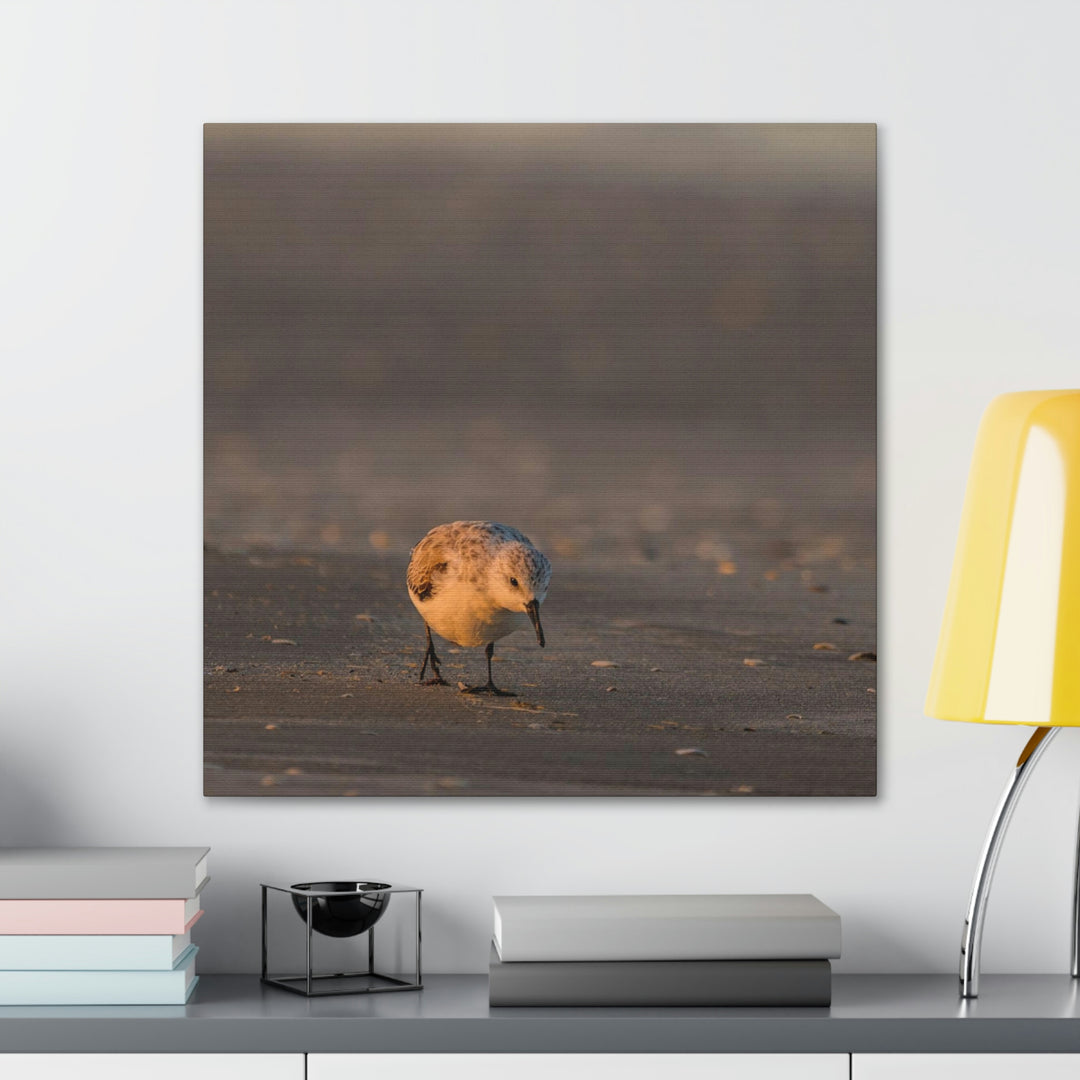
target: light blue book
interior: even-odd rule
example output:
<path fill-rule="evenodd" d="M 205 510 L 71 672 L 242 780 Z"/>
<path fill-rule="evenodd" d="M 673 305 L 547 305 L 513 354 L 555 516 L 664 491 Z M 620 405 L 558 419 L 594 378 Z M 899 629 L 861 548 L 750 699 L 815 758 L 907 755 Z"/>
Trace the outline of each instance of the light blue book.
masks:
<path fill-rule="evenodd" d="M 0 1006 L 17 1005 L 182 1005 L 188 1000 L 198 981 L 194 968 L 197 946 L 189 945 L 170 969 L 154 971 L 85 971 L 44 971 L 0 970 Z"/>
<path fill-rule="evenodd" d="M 190 933 L 171 935 L 0 935 L 0 971 L 19 970 L 159 971 L 172 969 L 191 942 Z"/>

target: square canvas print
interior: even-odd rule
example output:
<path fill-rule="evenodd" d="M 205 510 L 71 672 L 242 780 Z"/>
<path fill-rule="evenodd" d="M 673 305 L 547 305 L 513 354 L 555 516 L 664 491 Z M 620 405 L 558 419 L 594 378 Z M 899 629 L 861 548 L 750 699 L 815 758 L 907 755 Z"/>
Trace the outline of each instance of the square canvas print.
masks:
<path fill-rule="evenodd" d="M 205 595 L 204 794 L 229 796 L 811 796 L 874 795 L 876 777 L 876 128 L 872 125 L 578 124 L 207 124 L 204 151 Z"/>

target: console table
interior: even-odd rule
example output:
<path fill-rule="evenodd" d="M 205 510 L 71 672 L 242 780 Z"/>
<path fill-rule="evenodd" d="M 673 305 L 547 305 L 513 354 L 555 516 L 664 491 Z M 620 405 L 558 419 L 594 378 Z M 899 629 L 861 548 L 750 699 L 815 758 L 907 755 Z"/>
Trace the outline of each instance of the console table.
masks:
<path fill-rule="evenodd" d="M 960 1001 L 955 975 L 835 975 L 833 1005 L 830 1009 L 672 1008 L 489 1008 L 485 975 L 429 975 L 421 992 L 308 999 L 261 986 L 255 976 L 203 976 L 192 1002 L 182 1007 L 0 1007 L 0 1050 L 7 1054 L 295 1055 L 311 1080 L 363 1074 L 364 1054 L 416 1054 L 717 1055 L 715 1076 L 788 1076 L 784 1071 L 728 1072 L 725 1055 L 751 1055 L 804 1063 L 789 1075 L 810 1077 L 820 1064 L 843 1063 L 842 1078 L 906 1075 L 879 1071 L 874 1055 L 926 1055 L 909 1075 L 933 1080 L 937 1055 L 1025 1055 L 1023 1068 L 1028 1080 L 1060 1075 L 1050 1069 L 1054 1055 L 1080 1054 L 1080 1003 L 1077 984 L 1066 976 L 985 976 L 978 1000 Z M 951 1076 L 965 1076 L 960 1057 L 944 1058 Z M 998 1075 L 985 1059 L 975 1075 L 985 1078 Z M 1079 1057 L 1065 1060 L 1071 1075 L 1080 1075 Z M 235 1056 L 231 1075 L 246 1075 Z M 620 1075 L 637 1076 L 637 1069 L 621 1070 Z M 341 1063 L 356 1062 L 355 1074 Z"/>

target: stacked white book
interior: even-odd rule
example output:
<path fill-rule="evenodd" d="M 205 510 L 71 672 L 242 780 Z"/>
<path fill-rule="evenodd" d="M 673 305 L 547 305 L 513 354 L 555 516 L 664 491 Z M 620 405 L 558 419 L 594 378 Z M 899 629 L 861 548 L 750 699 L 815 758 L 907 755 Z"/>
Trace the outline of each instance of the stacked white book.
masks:
<path fill-rule="evenodd" d="M 841 955 L 840 916 L 809 894 L 767 895 L 496 896 L 489 980 L 491 1006 L 829 1006 L 831 999 L 831 960 Z"/>
<path fill-rule="evenodd" d="M 200 894 L 207 881 L 207 848 L 104 848 L 36 849 L 0 848 L 0 1005 L 182 1005 L 188 1000 L 198 980 L 194 970 L 197 947 L 191 943 L 191 928 L 202 914 Z"/>

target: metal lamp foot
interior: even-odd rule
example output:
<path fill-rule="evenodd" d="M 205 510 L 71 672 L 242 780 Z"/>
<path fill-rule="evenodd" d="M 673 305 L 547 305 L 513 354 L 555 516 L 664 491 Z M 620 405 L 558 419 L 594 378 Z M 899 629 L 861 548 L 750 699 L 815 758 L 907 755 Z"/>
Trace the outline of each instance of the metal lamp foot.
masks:
<path fill-rule="evenodd" d="M 974 879 L 963 932 L 960 957 L 960 993 L 962 998 L 978 997 L 982 931 L 991 884 L 1003 840 L 1016 805 L 1030 775 L 1042 754 L 1060 729 L 1056 727 L 1042 727 L 1036 729 L 1025 746 L 1006 784 L 986 837 Z M 1073 944 L 1073 976 L 1078 975 L 1078 938 L 1080 931 L 1080 844 L 1078 840 L 1077 884 L 1074 893 Z"/>

